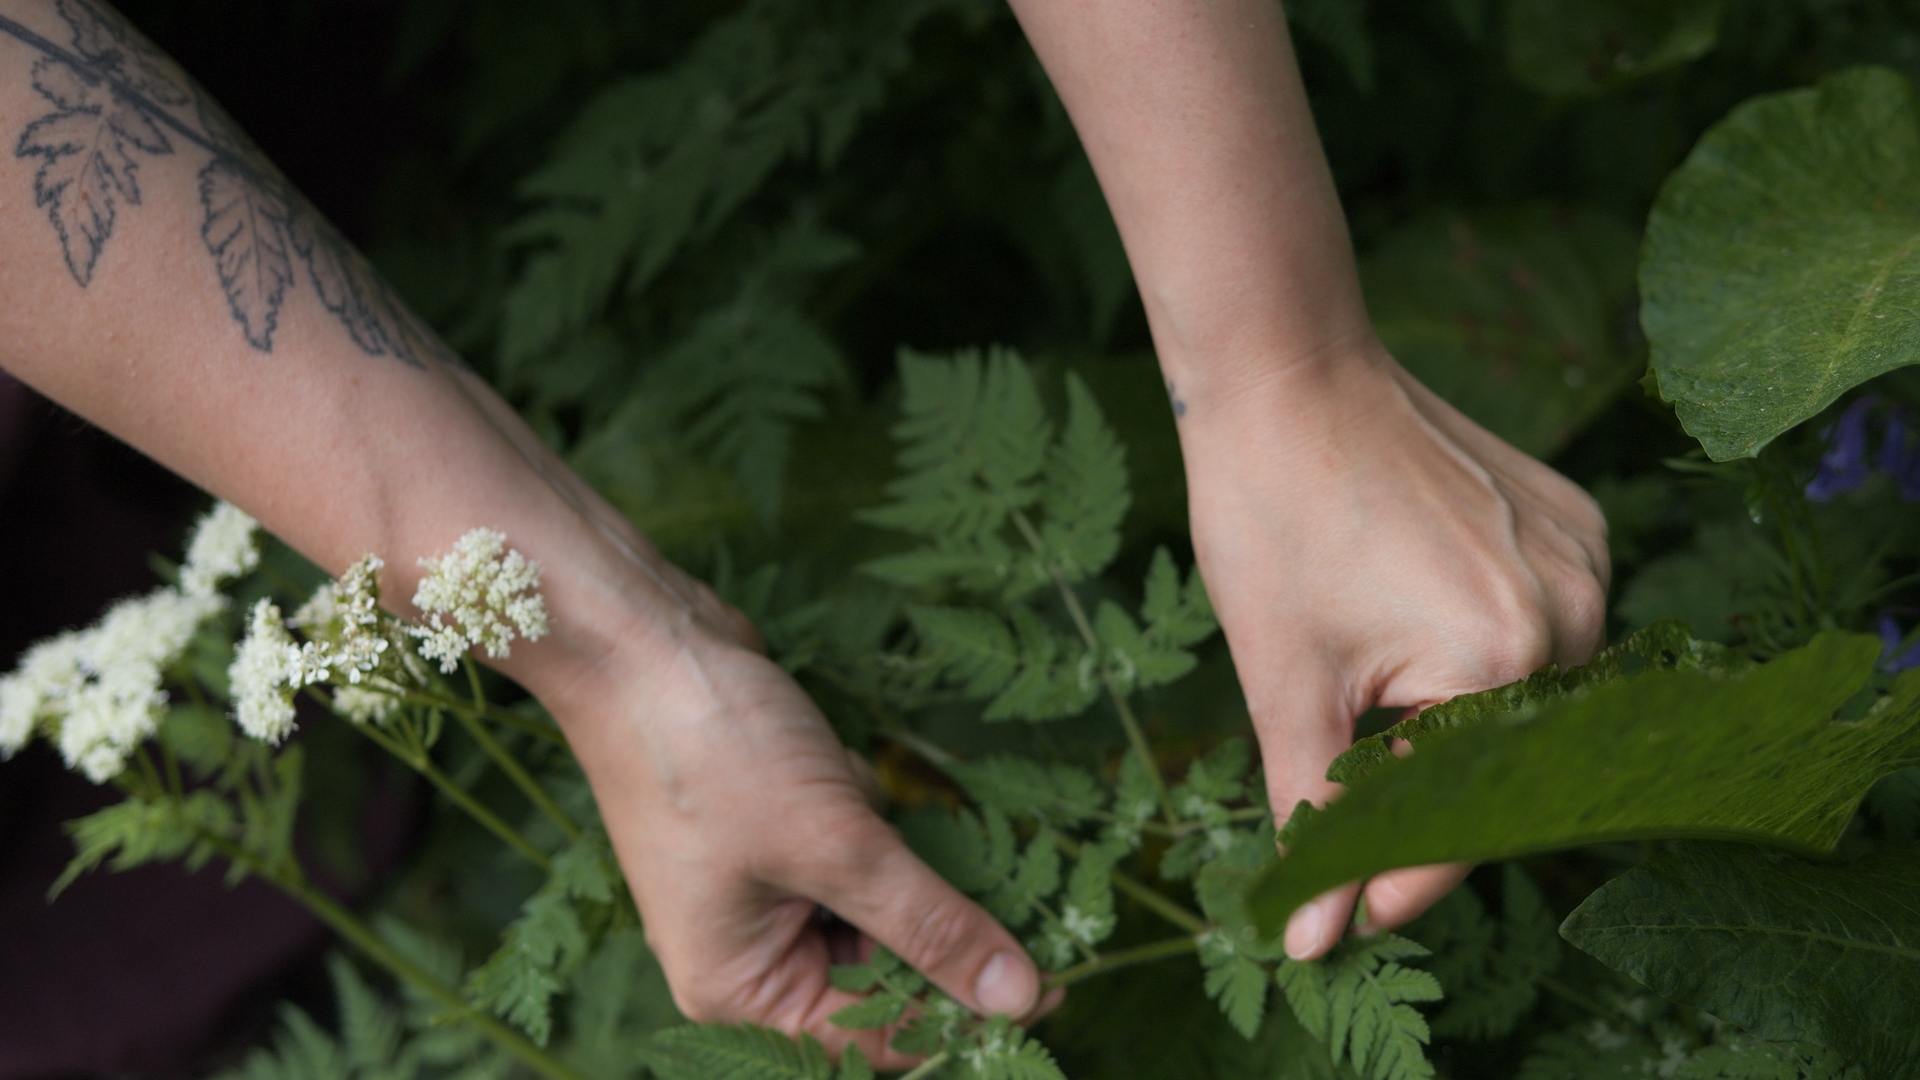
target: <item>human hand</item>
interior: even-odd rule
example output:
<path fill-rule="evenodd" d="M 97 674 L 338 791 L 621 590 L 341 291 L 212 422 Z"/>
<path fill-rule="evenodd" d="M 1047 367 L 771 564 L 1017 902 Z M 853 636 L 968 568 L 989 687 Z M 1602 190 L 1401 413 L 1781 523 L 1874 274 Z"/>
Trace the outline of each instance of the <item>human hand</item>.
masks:
<path fill-rule="evenodd" d="M 957 1000 L 984 1013 L 1029 1014 L 1039 996 L 1039 975 L 1014 936 L 915 857 L 873 809 L 856 765 L 803 690 L 759 652 L 746 620 L 682 577 L 675 592 L 699 597 L 693 616 L 647 627 L 550 706 L 565 727 L 590 780 L 646 929 L 681 1011 L 694 1020 L 759 1023 L 791 1033 L 809 1032 L 835 1052 L 856 1042 L 878 1068 L 898 1069 L 914 1063 L 886 1045 L 894 1030 L 850 1032 L 830 1024 L 830 1015 L 860 998 L 829 985 L 830 965 L 863 960 L 875 941 L 884 944 Z M 859 930 L 816 917 L 822 905 Z"/>
<path fill-rule="evenodd" d="M 1413 379 L 1372 340 L 1343 356 L 1294 368 L 1206 403 L 1191 403 L 1181 421 L 1196 552 L 1240 675 L 1263 754 L 1271 804 L 1282 819 L 1300 798 L 1323 804 L 1340 790 L 1324 778 L 1328 763 L 1352 743 L 1354 718 L 1372 705 L 1413 710 L 1521 678 L 1547 662 L 1582 663 L 1602 644 L 1609 565 L 1605 523 L 1596 504 L 1580 488 L 1466 418 Z M 1387 930 L 1414 918 L 1459 882 L 1466 865 L 1403 868 L 1365 882 L 1368 928 Z M 1362 886 L 1356 882 L 1303 905 L 1289 921 L 1285 941 L 1290 956 L 1320 956 L 1340 939 Z"/>

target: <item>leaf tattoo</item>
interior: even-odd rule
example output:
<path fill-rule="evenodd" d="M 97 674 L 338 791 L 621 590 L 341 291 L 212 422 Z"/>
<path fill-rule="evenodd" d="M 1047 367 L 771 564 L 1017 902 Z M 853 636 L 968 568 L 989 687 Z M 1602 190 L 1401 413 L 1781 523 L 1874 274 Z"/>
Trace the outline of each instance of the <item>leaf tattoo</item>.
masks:
<path fill-rule="evenodd" d="M 260 350 L 269 352 L 285 290 L 295 280 L 288 231 L 289 207 L 274 193 L 239 170 L 229 159 L 217 158 L 200 172 L 199 193 L 206 215 L 201 234 L 215 261 L 216 271 L 235 318 L 241 324 L 251 345 Z"/>
<path fill-rule="evenodd" d="M 271 353 L 282 306 L 301 281 L 296 265 L 304 264 L 319 300 L 366 354 L 390 356 L 420 368 L 429 354 L 456 366 L 460 361 L 411 314 L 391 287 L 313 210 L 200 88 L 176 78 L 161 53 L 114 13 L 87 0 L 56 0 L 55 9 L 72 33 L 66 47 L 3 15 L 0 30 L 42 53 L 32 69 L 32 86 L 54 109 L 26 126 L 14 150 L 15 157 L 42 159 L 34 181 L 36 206 L 46 209 L 75 283 L 87 288 L 124 207 L 141 205 L 139 169 L 143 156 L 169 155 L 183 142 L 206 153 L 210 160 L 198 173 L 197 191 L 204 215 L 200 232 L 233 317 L 254 350 Z"/>
<path fill-rule="evenodd" d="M 148 116 L 114 94 L 104 81 L 89 78 L 82 70 L 44 58 L 33 67 L 33 87 L 58 110 L 31 123 L 22 134 L 14 156 L 44 158 L 35 178 L 35 205 L 46 209 L 62 244 L 69 269 L 78 283 L 86 286 L 114 224 L 119 199 L 136 206 L 140 203 L 136 151 L 152 154 L 171 153 L 171 144 Z"/>

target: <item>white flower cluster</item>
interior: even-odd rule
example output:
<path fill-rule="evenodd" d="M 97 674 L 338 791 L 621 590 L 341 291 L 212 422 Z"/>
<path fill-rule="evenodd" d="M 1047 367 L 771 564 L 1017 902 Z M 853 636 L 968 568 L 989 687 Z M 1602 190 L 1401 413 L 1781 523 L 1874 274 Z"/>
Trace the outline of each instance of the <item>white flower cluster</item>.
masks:
<path fill-rule="evenodd" d="M 0 678 L 0 756 L 11 756 L 41 728 L 56 741 L 66 763 L 100 784 L 119 774 L 132 751 L 156 730 L 159 712 L 168 699 L 162 687 L 165 670 L 179 658 L 202 623 L 228 603 L 217 590 L 227 580 L 258 565 L 253 519 L 223 502 L 198 523 L 180 574 L 181 587 L 167 586 L 113 605 L 96 625 L 39 642 L 27 652 L 16 671 Z"/>
<path fill-rule="evenodd" d="M 295 710 L 291 700 L 295 689 L 305 683 L 300 678 L 300 648 L 287 631 L 279 607 L 264 597 L 257 602 L 250 615 L 246 633 L 237 646 L 228 673 L 236 721 L 248 735 L 277 745 L 294 727 Z"/>
<path fill-rule="evenodd" d="M 384 719 L 396 704 L 397 678 L 419 680 L 426 674 L 407 648 L 397 621 L 379 609 L 378 572 L 385 564 L 371 554 L 350 567 L 337 581 L 322 587 L 287 621 L 277 606 L 264 599 L 256 605 L 229 672 L 237 723 L 250 737 L 277 744 L 294 729 L 293 695 L 301 688 L 322 683 L 336 684 L 334 708 L 357 722 Z M 300 627 L 308 640 L 296 643 L 287 626 Z M 383 672 L 382 665 L 392 656 L 400 661 Z"/>
<path fill-rule="evenodd" d="M 260 554 L 255 538 L 257 522 L 232 504 L 221 501 L 198 523 L 188 545 L 185 560 L 180 572 L 180 588 L 189 595 L 202 596 L 212 595 L 227 581 L 240 577 L 258 567 Z"/>
<path fill-rule="evenodd" d="M 462 536 L 449 556 L 419 561 L 428 571 L 412 600 L 426 617 L 427 627 L 413 631 L 421 640 L 420 653 L 439 662 L 442 673 L 452 673 L 470 648 L 480 647 L 494 660 L 510 656 L 510 642 L 518 635 L 530 641 L 541 639 L 549 629 L 545 603 L 537 591 L 541 568 L 517 551 L 506 549 L 503 533 L 479 527 Z"/>

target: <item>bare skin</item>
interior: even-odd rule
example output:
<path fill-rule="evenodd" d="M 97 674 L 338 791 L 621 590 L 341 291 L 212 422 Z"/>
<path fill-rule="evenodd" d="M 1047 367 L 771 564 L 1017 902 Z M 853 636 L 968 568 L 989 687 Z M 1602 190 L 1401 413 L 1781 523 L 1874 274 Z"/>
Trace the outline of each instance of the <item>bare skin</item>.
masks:
<path fill-rule="evenodd" d="M 1373 705 L 1413 709 L 1514 680 L 1549 661 L 1582 662 L 1601 645 L 1609 565 L 1604 519 L 1580 488 L 1468 420 L 1409 377 L 1380 344 L 1366 315 L 1345 224 L 1294 63 L 1281 7 L 1269 0 L 1012 0 L 1021 22 L 1072 116 L 1117 221 L 1139 284 L 1182 436 L 1195 547 L 1239 671 L 1263 754 L 1272 804 L 1282 816 L 1302 798 L 1321 804 L 1339 792 L 1323 775 L 1330 760 L 1351 744 L 1354 718 Z M 1465 866 L 1396 870 L 1364 884 L 1371 926 L 1386 929 L 1411 920 L 1459 881 Z M 1289 922 L 1287 950 L 1300 959 L 1324 954 L 1347 926 L 1359 883 L 1314 900 Z"/>

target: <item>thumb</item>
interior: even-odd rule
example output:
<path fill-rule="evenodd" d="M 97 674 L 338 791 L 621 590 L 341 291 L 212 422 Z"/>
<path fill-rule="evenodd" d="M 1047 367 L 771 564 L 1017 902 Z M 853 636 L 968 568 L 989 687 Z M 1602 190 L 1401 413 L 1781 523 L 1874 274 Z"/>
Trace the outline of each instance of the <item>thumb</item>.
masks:
<path fill-rule="evenodd" d="M 848 827 L 835 831 L 834 851 L 811 853 L 807 866 L 783 884 L 821 903 L 883 945 L 960 1002 L 983 1014 L 1005 1013 L 1018 1018 L 1032 1010 L 1038 1001 L 1040 980 L 1037 968 L 1010 932 L 921 861 L 879 816 L 867 813 Z"/>

